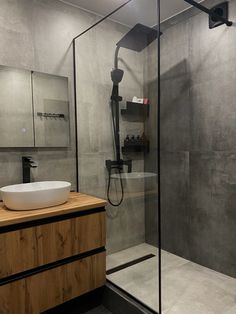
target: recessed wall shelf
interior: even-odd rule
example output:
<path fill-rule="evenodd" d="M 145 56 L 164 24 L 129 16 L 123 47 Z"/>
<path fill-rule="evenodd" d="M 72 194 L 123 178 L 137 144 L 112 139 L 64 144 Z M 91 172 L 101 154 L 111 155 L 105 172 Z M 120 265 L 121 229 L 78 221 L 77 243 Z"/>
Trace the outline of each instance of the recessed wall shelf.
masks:
<path fill-rule="evenodd" d="M 127 102 L 127 109 L 121 109 L 121 115 L 122 115 L 128 118 L 132 119 L 132 121 L 141 121 L 146 119 L 149 115 L 149 106 L 148 104 L 144 104 L 132 102 Z"/>

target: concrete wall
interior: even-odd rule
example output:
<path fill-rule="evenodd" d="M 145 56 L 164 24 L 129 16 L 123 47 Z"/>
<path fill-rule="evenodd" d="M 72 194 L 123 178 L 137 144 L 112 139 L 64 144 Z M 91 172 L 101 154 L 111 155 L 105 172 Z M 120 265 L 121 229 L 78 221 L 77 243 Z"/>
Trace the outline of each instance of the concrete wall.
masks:
<path fill-rule="evenodd" d="M 0 66 L 0 121 L 0 147 L 34 147 L 34 136 L 33 117 L 31 72 L 29 71 L 2 66 Z"/>
<path fill-rule="evenodd" d="M 110 73 L 113 66 L 114 55 L 116 43 L 130 30 L 126 27 L 107 20 L 77 40 L 76 45 L 78 85 L 77 83 L 78 101 L 79 151 L 80 191 L 104 198 L 108 198 L 106 194 L 108 181 L 108 174 L 105 165 L 105 160 L 115 158 L 110 104 L 110 100 L 112 89 L 112 84 Z M 124 180 L 124 202 L 118 207 L 107 206 L 107 245 L 108 253 L 112 253 L 144 242 L 145 237 L 144 210 L 144 184 L 143 180 L 134 180 L 128 181 Z M 143 97 L 143 55 L 126 49 L 121 49 L 119 54 L 120 58 L 119 67 L 125 71 L 123 80 L 120 85 L 120 95 L 124 98 L 120 106 L 125 108 L 127 100 L 132 100 L 133 96 Z M 126 120 L 120 115 L 121 145 L 127 135 L 142 134 L 144 126 L 142 122 L 131 122 Z M 132 154 L 123 158 L 133 158 L 133 171 L 139 171 L 143 172 L 144 168 L 143 154 Z M 119 180 L 112 180 L 111 195 L 112 200 L 116 203 L 120 198 L 120 187 Z"/>
<path fill-rule="evenodd" d="M 33 180 L 67 180 L 72 182 L 74 189 L 76 183 L 75 162 L 74 115 L 72 47 L 70 42 L 77 35 L 101 18 L 55 0 L 2 0 L 0 16 L 0 64 L 20 68 L 69 77 L 69 87 L 71 122 L 71 147 L 67 149 L 13 149 L 0 149 L 0 186 L 22 182 L 21 156 L 30 154 L 38 163 L 40 167 L 32 170 Z M 129 29 L 114 22 L 106 21 L 87 36 L 83 37 L 83 41 L 78 41 L 77 51 L 78 55 L 78 101 L 79 143 L 80 191 L 106 198 L 106 177 L 105 160 L 113 157 L 113 149 L 112 132 L 109 107 L 109 101 L 111 89 L 110 71 L 113 65 L 113 56 L 116 43 Z M 130 184 L 125 181 L 125 201 L 120 208 L 108 208 L 108 250 L 112 252 L 140 243 L 144 241 L 144 183 Z M 137 96 L 142 96 L 143 90 L 143 62 L 141 55 L 127 52 L 120 55 L 125 59 L 120 63 L 126 72 L 121 90 L 121 94 L 125 100 Z M 128 134 L 135 134 L 143 131 L 143 124 L 137 123 L 130 124 L 121 120 L 122 139 Z M 134 160 L 134 170 L 143 172 L 143 157 L 132 156 Z M 131 70 L 127 67 L 126 62 L 135 70 Z"/>
<path fill-rule="evenodd" d="M 31 156 L 38 162 L 39 168 L 32 170 L 33 180 L 67 180 L 72 182 L 72 188 L 75 188 L 76 181 L 75 164 L 74 118 L 73 91 L 73 76 L 72 51 L 71 42 L 72 38 L 92 24 L 96 20 L 95 16 L 89 15 L 77 9 L 53 0 L 2 0 L 0 14 L 0 64 L 17 68 L 21 68 L 58 75 L 69 77 L 70 114 L 71 112 L 71 147 L 67 149 L 10 149 L 0 148 L 0 186 L 22 182 L 21 155 Z"/>
<path fill-rule="evenodd" d="M 236 235 L 236 143 L 235 139 L 236 111 L 235 99 L 236 95 L 236 57 L 235 53 L 236 41 L 236 27 L 227 28 L 225 25 L 210 31 L 208 27 L 208 17 L 203 12 L 186 20 L 179 19 L 179 23 L 164 30 L 161 40 L 161 129 L 162 171 L 161 175 L 162 185 L 162 214 L 163 248 L 171 252 L 213 269 L 236 277 L 236 249 L 235 245 Z M 236 1 L 232 0 L 230 4 L 230 19 L 236 21 Z M 147 241 L 154 244 L 157 234 L 154 228 L 152 234 L 147 235 Z M 150 214 L 155 215 L 155 211 L 146 211 L 146 222 L 150 221 Z M 154 50 L 150 54 L 156 54 Z M 149 88 L 153 92 L 150 83 Z"/>

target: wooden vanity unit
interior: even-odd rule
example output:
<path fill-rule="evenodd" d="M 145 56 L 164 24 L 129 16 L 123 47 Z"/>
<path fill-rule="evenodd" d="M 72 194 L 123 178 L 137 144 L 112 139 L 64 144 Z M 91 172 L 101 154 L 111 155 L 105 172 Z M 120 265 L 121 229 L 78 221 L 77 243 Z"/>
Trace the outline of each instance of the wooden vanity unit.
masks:
<path fill-rule="evenodd" d="M 87 195 L 76 193 L 71 193 L 69 201 L 63 205 L 32 211 L 9 211 L 0 202 L 0 314 L 37 314 L 105 285 L 105 242 L 106 238 L 105 225 L 105 209 L 106 201 Z"/>

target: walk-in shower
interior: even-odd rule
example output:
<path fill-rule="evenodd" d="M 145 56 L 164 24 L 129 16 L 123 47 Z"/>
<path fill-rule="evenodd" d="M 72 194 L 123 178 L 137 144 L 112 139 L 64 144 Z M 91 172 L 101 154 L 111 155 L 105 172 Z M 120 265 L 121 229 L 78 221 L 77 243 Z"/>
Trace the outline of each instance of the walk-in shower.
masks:
<path fill-rule="evenodd" d="M 214 0 L 200 1 L 186 0 L 133 0 L 111 17 L 103 21 L 77 39 L 76 46 L 78 133 L 84 140 L 78 141 L 80 192 L 93 194 L 110 200 L 115 206 L 107 205 L 107 281 L 148 313 L 171 314 L 236 314 L 236 248 L 236 218 L 235 214 L 236 200 L 236 114 L 234 100 L 236 96 L 236 65 L 235 48 L 236 28 L 232 27 L 236 18 L 236 0 L 225 2 Z M 127 138 L 139 138 L 145 133 L 146 147 L 135 149 L 126 148 Z M 147 103 L 136 103 L 134 99 L 148 99 Z M 135 173 L 154 174 L 149 176 L 139 176 Z M 158 23 L 159 13 L 163 22 Z M 162 11 L 158 10 L 161 1 Z"/>
<path fill-rule="evenodd" d="M 115 55 L 114 62 L 114 67 L 111 72 L 111 77 L 113 84 L 111 99 L 111 105 L 112 121 L 116 153 L 116 160 L 106 160 L 106 167 L 108 171 L 108 177 L 107 198 L 109 202 L 112 206 L 120 206 L 123 201 L 124 195 L 124 188 L 121 175 L 124 169 L 124 165 L 128 167 L 129 174 L 132 170 L 132 160 L 125 160 L 121 159 L 120 131 L 120 108 L 119 104 L 122 100 L 122 98 L 119 94 L 119 85 L 123 79 L 124 71 L 118 68 L 119 54 L 120 48 L 125 48 L 137 52 L 141 52 L 153 42 L 157 37 L 157 30 L 141 24 L 136 24 L 116 45 Z M 119 181 L 120 180 L 121 195 L 120 200 L 116 203 L 113 202 L 110 197 L 111 178 L 113 170 L 120 175 Z"/>
<path fill-rule="evenodd" d="M 155 2 L 149 1 L 149 7 L 145 4 L 146 18 L 141 19 L 142 11 L 135 12 L 136 4 L 144 5 L 143 0 L 133 0 L 119 14 L 130 12 L 130 26 L 115 22 L 120 16 L 112 16 L 113 20 L 107 19 L 85 33 L 77 39 L 75 52 L 77 73 L 76 82 L 78 105 L 78 132 L 82 138 L 86 131 L 86 143 L 81 139 L 78 143 L 80 182 L 80 191 L 100 196 L 109 200 L 114 206 L 110 204 L 106 207 L 107 217 L 107 279 L 109 283 L 123 291 L 145 308 L 149 307 L 151 312 L 156 312 L 158 305 L 158 276 L 157 272 L 158 260 L 158 247 L 146 244 L 145 218 L 146 214 L 145 208 L 147 203 L 156 210 L 157 194 L 157 141 L 147 128 L 148 119 L 156 119 L 156 111 L 157 99 L 148 95 L 148 81 L 156 85 L 157 73 L 156 67 L 157 63 L 156 55 L 153 61 L 153 69 L 147 70 L 149 50 L 157 46 L 158 31 L 157 24 L 157 8 Z M 151 273 L 154 281 L 146 291 L 150 297 L 148 302 L 138 296 L 143 288 L 141 282 L 131 281 L 130 277 L 137 266 L 139 277 L 147 278 Z M 120 280 L 127 273 L 124 284 L 131 282 L 131 290 L 120 284 Z M 147 270 L 138 268 L 151 263 L 152 272 L 148 274 Z M 141 142 L 135 145 L 127 145 L 127 138 Z M 155 156 L 155 161 L 149 163 L 146 159 Z M 153 221 L 153 225 L 157 229 L 157 221 Z M 131 291 L 136 287 L 136 294 Z"/>

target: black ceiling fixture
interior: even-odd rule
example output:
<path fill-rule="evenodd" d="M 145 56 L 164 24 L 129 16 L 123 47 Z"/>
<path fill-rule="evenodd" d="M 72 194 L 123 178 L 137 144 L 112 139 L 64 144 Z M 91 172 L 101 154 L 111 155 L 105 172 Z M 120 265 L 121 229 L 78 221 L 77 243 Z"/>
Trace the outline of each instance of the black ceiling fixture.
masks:
<path fill-rule="evenodd" d="M 221 3 L 217 5 L 210 9 L 209 9 L 197 2 L 193 0 L 183 0 L 186 2 L 201 10 L 209 15 L 209 28 L 212 29 L 221 25 L 225 24 L 228 26 L 232 26 L 233 24 L 233 22 L 228 20 L 229 11 L 228 6 L 229 8 L 228 1 Z"/>

